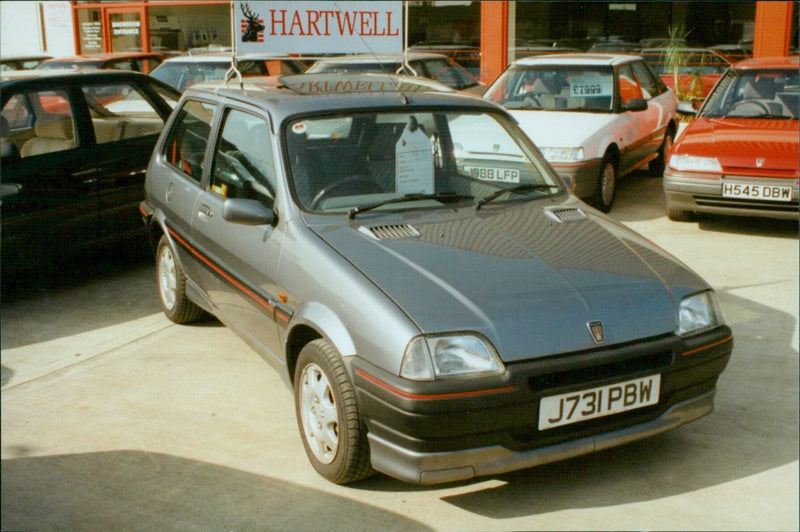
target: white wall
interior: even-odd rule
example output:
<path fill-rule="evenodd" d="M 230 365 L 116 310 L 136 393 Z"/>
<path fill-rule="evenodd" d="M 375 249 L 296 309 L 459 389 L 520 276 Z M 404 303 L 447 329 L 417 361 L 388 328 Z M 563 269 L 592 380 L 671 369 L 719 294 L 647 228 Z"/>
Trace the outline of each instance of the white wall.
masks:
<path fill-rule="evenodd" d="M 39 2 L 33 1 L 0 1 L 0 55 L 6 56 L 30 53 L 38 53 L 43 52 L 42 38 L 39 20 Z"/>

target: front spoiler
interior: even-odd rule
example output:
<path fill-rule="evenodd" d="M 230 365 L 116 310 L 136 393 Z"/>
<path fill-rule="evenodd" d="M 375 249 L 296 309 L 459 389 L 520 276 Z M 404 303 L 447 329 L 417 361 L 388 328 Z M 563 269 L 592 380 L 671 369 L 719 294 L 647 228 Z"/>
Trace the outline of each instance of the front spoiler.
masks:
<path fill-rule="evenodd" d="M 373 468 L 386 474 L 410 483 L 427 485 L 466 480 L 480 476 L 495 475 L 537 466 L 604 450 L 668 431 L 709 414 L 713 409 L 715 389 L 703 394 L 676 404 L 654 420 L 610 432 L 525 451 L 514 451 L 501 446 L 495 446 L 448 452 L 420 453 L 404 449 L 372 433 L 368 434 Z"/>

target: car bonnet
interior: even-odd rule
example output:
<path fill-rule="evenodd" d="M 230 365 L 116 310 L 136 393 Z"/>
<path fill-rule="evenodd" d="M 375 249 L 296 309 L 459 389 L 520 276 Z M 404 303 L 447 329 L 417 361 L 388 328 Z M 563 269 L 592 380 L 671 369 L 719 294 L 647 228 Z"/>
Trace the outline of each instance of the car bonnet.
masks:
<path fill-rule="evenodd" d="M 534 110 L 508 110 L 519 123 L 521 128 L 534 142 L 537 146 L 548 147 L 580 147 L 594 134 L 608 127 L 619 115 L 609 113 L 561 112 Z"/>
<path fill-rule="evenodd" d="M 798 147 L 800 143 L 798 120 L 784 120 L 741 118 L 696 118 L 686 129 L 680 137 L 673 150 L 673 154 L 716 157 L 725 171 L 735 173 L 751 171 L 789 173 L 786 177 L 797 177 L 800 154 Z"/>
<path fill-rule="evenodd" d="M 544 209 L 527 204 L 510 206 L 419 214 L 400 223 L 403 215 L 378 214 L 368 217 L 374 220 L 311 227 L 325 241 L 334 248 L 392 299 L 426 333 L 477 331 L 490 339 L 506 362 L 597 347 L 589 330 L 589 322 L 602 321 L 604 330 L 604 346 L 672 333 L 676 327 L 675 308 L 683 295 L 706 287 L 702 280 L 664 252 L 612 220 L 573 203 L 564 208 Z"/>

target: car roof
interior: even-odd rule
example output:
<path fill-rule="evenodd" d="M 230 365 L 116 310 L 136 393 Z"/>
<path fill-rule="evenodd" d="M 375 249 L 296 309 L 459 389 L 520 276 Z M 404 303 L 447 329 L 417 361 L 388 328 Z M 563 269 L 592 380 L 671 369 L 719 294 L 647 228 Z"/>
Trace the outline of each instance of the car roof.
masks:
<path fill-rule="evenodd" d="M 800 63 L 798 56 L 794 56 L 750 58 L 734 63 L 731 67 L 738 69 L 751 69 L 774 68 L 790 68 L 797 69 Z"/>
<path fill-rule="evenodd" d="M 322 115 L 345 109 L 355 109 L 415 107 L 460 107 L 481 108 L 505 113 L 503 108 L 491 102 L 453 91 L 434 90 L 428 83 L 420 83 L 408 76 L 392 76 L 374 73 L 351 74 L 339 73 L 333 74 L 321 73 L 281 76 L 275 81 L 262 78 L 253 78 L 241 86 L 237 83 L 223 84 L 201 84 L 187 88 L 183 98 L 194 96 L 198 97 L 227 98 L 260 107 L 268 111 L 278 124 L 290 116 L 305 114 Z"/>
<path fill-rule="evenodd" d="M 231 52 L 204 52 L 202 53 L 186 54 L 166 59 L 162 64 L 185 64 L 208 63 L 225 63 L 230 64 L 232 56 Z M 301 58 L 279 53 L 265 53 L 238 53 L 234 56 L 239 60 L 288 60 L 299 61 Z"/>
<path fill-rule="evenodd" d="M 0 72 L 0 86 L 6 90 L 19 85 L 50 87 L 61 85 L 68 85 L 108 81 L 135 81 L 145 84 L 156 85 L 162 89 L 169 91 L 177 99 L 180 95 L 174 88 L 144 73 L 121 70 L 96 70 L 78 71 L 66 69 L 38 70 L 31 70 L 5 71 Z"/>
<path fill-rule="evenodd" d="M 80 62 L 84 61 L 89 62 L 95 62 L 119 59 L 136 58 L 163 57 L 163 54 L 156 52 L 117 52 L 113 53 L 104 53 L 80 55 L 73 56 L 57 57 L 48 60 L 48 62 L 54 63 L 59 62 Z"/>
<path fill-rule="evenodd" d="M 353 63 L 390 62 L 396 62 L 401 61 L 405 58 L 415 61 L 429 59 L 447 59 L 447 55 L 430 52 L 421 52 L 416 51 L 407 53 L 397 52 L 399 53 L 360 54 L 344 55 L 320 58 L 318 63 Z"/>
<path fill-rule="evenodd" d="M 580 53 L 566 53 L 562 54 L 555 54 L 541 55 L 519 59 L 512 64 L 516 66 L 529 66 L 550 65 L 573 66 L 581 65 L 586 66 L 612 66 L 642 59 L 637 56 L 622 54 Z"/>

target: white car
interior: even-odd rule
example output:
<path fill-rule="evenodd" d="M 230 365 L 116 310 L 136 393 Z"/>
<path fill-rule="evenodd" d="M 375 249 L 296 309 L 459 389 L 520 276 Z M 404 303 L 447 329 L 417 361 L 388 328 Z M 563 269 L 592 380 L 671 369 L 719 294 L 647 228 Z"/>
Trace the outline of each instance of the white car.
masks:
<path fill-rule="evenodd" d="M 522 59 L 509 66 L 487 90 L 484 97 L 506 107 L 556 170 L 572 187 L 575 194 L 585 199 L 604 212 L 612 208 L 618 178 L 649 163 L 651 172 L 659 176 L 663 175 L 665 157 L 675 139 L 677 128 L 675 95 L 640 57 L 625 55 L 582 54 L 540 56 Z"/>

